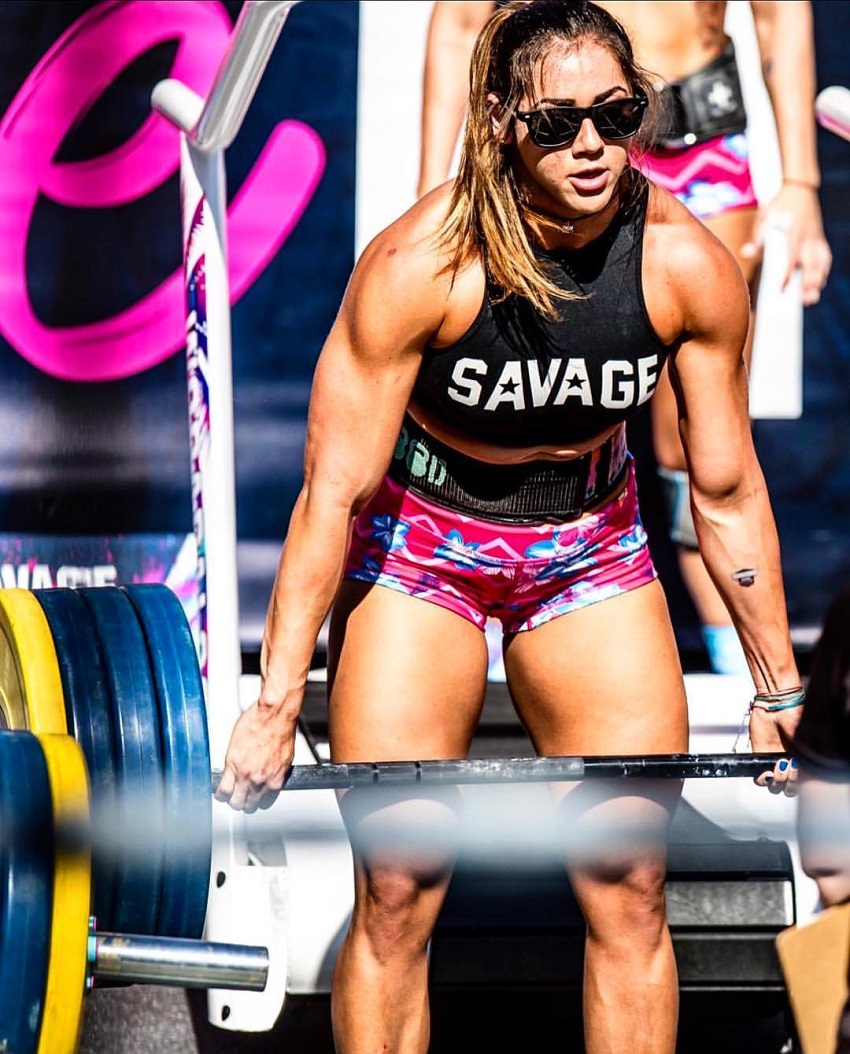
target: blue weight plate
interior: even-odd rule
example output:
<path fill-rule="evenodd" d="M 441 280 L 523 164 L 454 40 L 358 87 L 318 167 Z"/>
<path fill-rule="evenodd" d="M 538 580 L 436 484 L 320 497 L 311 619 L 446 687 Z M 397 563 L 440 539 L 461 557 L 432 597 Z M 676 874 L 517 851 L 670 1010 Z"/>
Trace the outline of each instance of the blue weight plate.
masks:
<path fill-rule="evenodd" d="M 212 854 L 211 769 L 207 720 L 201 675 L 193 637 L 180 601 L 165 584 L 140 584 L 122 587 L 134 606 L 148 647 L 162 734 L 165 797 L 163 889 L 157 931 L 160 936 L 202 939 L 207 907 Z"/>
<path fill-rule="evenodd" d="M 88 608 L 97 632 L 113 720 L 118 799 L 112 832 L 95 832 L 100 852 L 106 844 L 104 834 L 110 834 L 115 880 L 114 928 L 117 932 L 155 936 L 162 880 L 163 767 L 161 757 L 161 733 L 147 649 L 132 603 L 123 591 L 116 586 L 82 587 L 78 591 Z"/>
<path fill-rule="evenodd" d="M 20 1054 L 36 1052 L 43 1010 L 50 953 L 53 879 L 53 821 L 51 788 L 45 759 L 38 739 L 31 732 L 2 730 L 0 734 L 0 1049 Z"/>
<path fill-rule="evenodd" d="M 86 604 L 74 589 L 67 588 L 33 590 L 45 614 L 55 646 L 63 690 L 68 729 L 82 750 L 89 775 L 91 816 L 93 829 L 102 828 L 114 820 L 116 809 L 116 787 L 118 782 L 110 699 L 96 628 Z M 115 931 L 114 909 L 115 879 L 113 857 L 94 848 L 92 862 L 93 910 L 99 930 Z"/>

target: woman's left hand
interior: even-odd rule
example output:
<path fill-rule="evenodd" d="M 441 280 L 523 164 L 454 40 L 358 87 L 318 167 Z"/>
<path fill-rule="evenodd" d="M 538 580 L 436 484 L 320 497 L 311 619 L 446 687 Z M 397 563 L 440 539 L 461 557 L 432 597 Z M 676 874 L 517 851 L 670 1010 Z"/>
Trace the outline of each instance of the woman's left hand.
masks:
<path fill-rule="evenodd" d="M 756 777 L 755 782 L 760 786 L 766 786 L 774 794 L 783 793 L 790 797 L 796 796 L 798 788 L 798 764 L 796 758 L 792 757 L 790 751 L 793 740 L 794 733 L 802 715 L 802 706 L 791 709 L 773 712 L 758 708 L 752 709 L 749 719 L 749 736 L 753 752 L 786 752 L 787 756 L 777 761 L 773 769 Z"/>

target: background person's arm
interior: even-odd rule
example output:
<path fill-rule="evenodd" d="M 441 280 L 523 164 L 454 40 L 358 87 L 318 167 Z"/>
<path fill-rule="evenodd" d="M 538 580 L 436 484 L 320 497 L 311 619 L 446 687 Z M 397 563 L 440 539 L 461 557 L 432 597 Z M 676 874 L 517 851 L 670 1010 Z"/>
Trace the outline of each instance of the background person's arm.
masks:
<path fill-rule="evenodd" d="M 470 58 L 477 35 L 496 6 L 491 0 L 435 0 L 428 26 L 424 67 L 421 124 L 420 164 L 417 193 L 420 197 L 447 179 L 465 114 L 468 100 Z"/>
<path fill-rule="evenodd" d="M 820 173 L 817 156 L 817 130 L 814 105 L 816 93 L 816 71 L 812 4 L 806 0 L 753 0 L 751 5 L 762 64 L 762 72 L 775 116 L 783 176 L 782 188 L 767 206 L 753 236 L 751 253 L 760 251 L 766 214 L 771 212 L 782 217 L 787 225 L 789 256 L 786 280 L 797 267 L 801 269 L 803 304 L 816 304 L 831 269 L 832 254 L 824 235 L 818 195 Z"/>

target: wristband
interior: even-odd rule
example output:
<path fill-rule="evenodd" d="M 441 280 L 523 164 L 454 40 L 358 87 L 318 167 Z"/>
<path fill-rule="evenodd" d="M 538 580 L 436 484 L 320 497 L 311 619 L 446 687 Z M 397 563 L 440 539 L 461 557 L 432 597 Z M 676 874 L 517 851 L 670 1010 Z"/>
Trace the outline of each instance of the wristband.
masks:
<path fill-rule="evenodd" d="M 751 709 L 761 709 L 771 713 L 802 706 L 805 700 L 805 694 L 802 687 L 774 693 L 757 693 L 752 700 Z"/>

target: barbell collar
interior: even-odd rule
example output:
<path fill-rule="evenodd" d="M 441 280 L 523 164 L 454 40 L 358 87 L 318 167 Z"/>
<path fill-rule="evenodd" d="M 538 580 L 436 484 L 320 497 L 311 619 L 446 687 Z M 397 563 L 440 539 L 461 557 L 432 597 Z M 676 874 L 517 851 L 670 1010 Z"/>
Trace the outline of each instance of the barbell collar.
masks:
<path fill-rule="evenodd" d="M 92 931 L 89 944 L 90 976 L 93 981 L 115 981 L 127 984 L 146 984 L 188 988 L 263 991 L 267 982 L 269 966 L 268 948 L 193 940 L 186 938 L 167 938 Z"/>
<path fill-rule="evenodd" d="M 617 779 L 643 778 L 656 779 L 755 777 L 773 767 L 784 754 L 770 752 L 742 754 L 679 754 L 587 757 L 577 756 L 514 758 L 490 758 L 377 762 L 325 763 L 292 766 L 284 783 L 283 790 L 346 789 L 371 786 L 420 786 L 528 782 L 573 782 L 590 778 Z M 222 770 L 212 770 L 213 792 L 217 789 L 222 776 Z"/>

